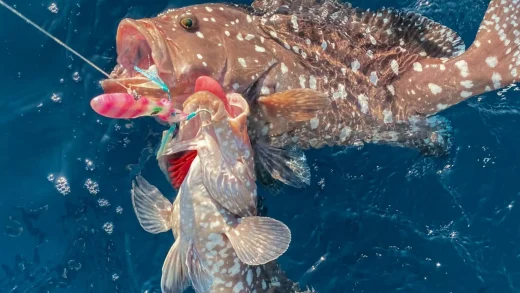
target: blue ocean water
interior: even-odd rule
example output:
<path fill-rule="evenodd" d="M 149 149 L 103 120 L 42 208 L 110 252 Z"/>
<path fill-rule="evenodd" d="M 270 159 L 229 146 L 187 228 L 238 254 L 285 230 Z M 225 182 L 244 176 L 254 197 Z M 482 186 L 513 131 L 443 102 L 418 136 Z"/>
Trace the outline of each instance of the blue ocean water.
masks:
<path fill-rule="evenodd" d="M 368 145 L 350 148 L 327 148 L 307 152 L 313 174 L 311 186 L 304 190 L 286 188 L 276 197 L 262 190 L 269 215 L 284 222 L 291 228 L 293 237 L 289 251 L 278 260 L 290 278 L 325 293 L 348 292 L 520 292 L 520 216 L 517 202 L 520 192 L 518 146 L 520 142 L 520 94 L 513 87 L 506 92 L 491 93 L 468 100 L 443 112 L 440 116 L 451 121 L 455 145 L 448 156 L 441 158 L 424 157 L 413 150 L 380 145 Z M 2 167 L 0 202 L 0 292 L 158 292 L 162 262 L 173 240 L 172 234 L 149 235 L 139 225 L 130 202 L 131 179 L 139 172 L 168 196 L 175 195 L 159 170 L 153 154 L 163 128 L 152 120 L 115 121 L 101 117 L 90 109 L 89 100 L 102 92 L 97 83 L 102 75 L 5 9 L 0 7 L 0 132 L 2 136 L 0 163 Z M 10 4 L 107 71 L 115 65 L 115 34 L 118 23 L 124 17 L 150 17 L 166 9 L 202 2 L 126 0 L 55 0 L 56 10 L 50 1 L 12 0 Z M 456 30 L 468 45 L 472 42 L 488 3 L 483 0 L 444 1 L 440 0 L 359 1 L 353 5 L 371 9 L 388 6 L 419 12 Z"/>

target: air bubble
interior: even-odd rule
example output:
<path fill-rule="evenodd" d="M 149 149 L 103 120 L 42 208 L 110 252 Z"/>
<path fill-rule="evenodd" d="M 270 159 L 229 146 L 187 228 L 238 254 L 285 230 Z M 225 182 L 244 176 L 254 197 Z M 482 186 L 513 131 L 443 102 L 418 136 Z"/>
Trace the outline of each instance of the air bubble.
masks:
<path fill-rule="evenodd" d="M 71 270 L 73 269 L 77 271 L 81 269 L 82 266 L 81 263 L 75 260 L 69 260 L 68 263 L 68 265 Z"/>
<path fill-rule="evenodd" d="M 108 222 L 103 225 L 103 228 L 107 234 L 111 234 L 113 233 L 113 229 L 114 227 L 112 223 L 110 222 Z"/>
<path fill-rule="evenodd" d="M 95 169 L 95 165 L 91 160 L 87 159 L 85 159 L 85 165 L 86 165 L 85 169 L 89 171 L 93 171 Z"/>
<path fill-rule="evenodd" d="M 115 273 L 112 275 L 112 280 L 115 281 L 119 279 L 119 275 Z"/>
<path fill-rule="evenodd" d="M 9 216 L 9 222 L 5 227 L 5 234 L 11 237 L 17 237 L 21 235 L 23 231 L 23 229 L 22 224 L 14 219 L 13 218 L 12 216 Z"/>
<path fill-rule="evenodd" d="M 110 204 L 107 199 L 100 198 L 99 200 L 98 198 L 98 205 L 101 207 L 106 207 L 110 206 Z"/>
<path fill-rule="evenodd" d="M 99 187 L 98 183 L 89 178 L 85 181 L 84 187 L 88 189 L 89 193 L 95 195 L 98 193 L 99 193 Z"/>
<path fill-rule="evenodd" d="M 54 180 L 54 174 L 49 174 L 47 177 L 48 181 L 53 182 Z"/>
<path fill-rule="evenodd" d="M 124 209 L 120 206 L 119 205 L 116 209 L 116 213 L 118 214 L 122 214 L 123 210 Z"/>
<path fill-rule="evenodd" d="M 55 186 L 58 191 L 59 192 L 63 195 L 68 195 L 66 194 L 70 193 L 70 187 L 68 182 L 65 177 L 59 177 L 55 182 Z"/>
<path fill-rule="evenodd" d="M 79 72 L 74 72 L 72 77 L 75 82 L 77 82 L 81 81 L 81 75 L 80 77 Z"/>
<path fill-rule="evenodd" d="M 58 13 L 58 9 L 59 10 L 56 4 L 57 3 L 52 3 L 48 8 L 48 10 L 55 14 Z"/>
<path fill-rule="evenodd" d="M 62 99 L 60 95 L 55 93 L 53 93 L 51 97 L 51 100 L 56 103 L 61 103 Z"/>

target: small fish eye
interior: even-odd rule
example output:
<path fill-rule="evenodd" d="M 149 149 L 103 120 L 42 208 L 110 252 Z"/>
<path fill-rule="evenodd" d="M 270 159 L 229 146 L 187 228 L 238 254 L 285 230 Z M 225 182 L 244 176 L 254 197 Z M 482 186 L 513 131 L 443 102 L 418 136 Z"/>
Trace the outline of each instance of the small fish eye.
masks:
<path fill-rule="evenodd" d="M 198 28 L 198 22 L 196 17 L 192 15 L 190 16 L 186 16 L 181 18 L 179 23 L 184 29 L 189 30 L 194 30 Z"/>

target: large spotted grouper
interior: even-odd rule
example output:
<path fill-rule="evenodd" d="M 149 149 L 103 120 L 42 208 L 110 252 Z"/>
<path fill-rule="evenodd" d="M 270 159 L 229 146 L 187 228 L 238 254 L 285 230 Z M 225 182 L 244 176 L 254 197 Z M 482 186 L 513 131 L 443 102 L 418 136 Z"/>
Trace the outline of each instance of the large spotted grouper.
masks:
<path fill-rule="evenodd" d="M 134 65 L 144 69 L 155 65 L 159 75 L 165 81 L 176 104 L 180 106 L 194 90 L 195 80 L 204 74 L 216 79 L 227 93 L 236 92 L 247 98 L 251 111 L 248 128 L 259 174 L 268 174 L 284 183 L 298 187 L 309 183 L 309 169 L 300 150 L 335 145 L 352 145 L 358 142 L 387 143 L 435 152 L 444 147 L 443 126 L 430 117 L 447 108 L 476 95 L 502 88 L 518 81 L 520 58 L 519 0 L 491 0 L 474 42 L 467 51 L 463 41 L 454 31 L 423 16 L 389 9 L 365 11 L 331 0 L 257 0 L 250 6 L 227 4 L 204 4 L 169 10 L 153 18 L 121 20 L 117 34 L 118 64 L 112 73 L 113 79 L 103 80 L 102 85 L 106 93 L 126 92 L 121 84 L 130 87 L 141 94 L 164 99 L 165 92 L 134 70 Z"/>

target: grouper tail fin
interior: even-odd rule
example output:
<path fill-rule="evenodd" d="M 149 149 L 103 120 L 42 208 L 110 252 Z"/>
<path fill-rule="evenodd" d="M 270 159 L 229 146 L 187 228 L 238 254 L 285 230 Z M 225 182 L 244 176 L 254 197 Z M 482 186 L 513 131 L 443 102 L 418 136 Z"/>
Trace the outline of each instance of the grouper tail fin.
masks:
<path fill-rule="evenodd" d="M 417 113 L 427 115 L 432 115 L 446 108 L 456 104 L 470 97 L 505 87 L 520 80 L 520 0 L 492 0 L 489 5 L 478 31 L 475 41 L 467 51 L 456 57 L 448 59 L 444 58 L 425 58 L 417 61 L 393 83 L 396 94 L 404 104 L 399 108 L 405 108 L 410 115 Z"/>

